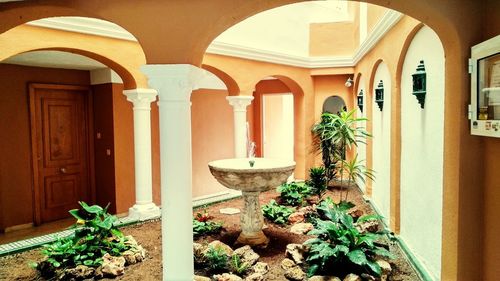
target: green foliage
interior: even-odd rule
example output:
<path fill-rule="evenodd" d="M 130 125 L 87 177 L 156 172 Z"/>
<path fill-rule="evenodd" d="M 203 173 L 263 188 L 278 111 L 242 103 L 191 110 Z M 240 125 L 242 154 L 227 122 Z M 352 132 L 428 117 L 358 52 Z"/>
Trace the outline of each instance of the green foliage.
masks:
<path fill-rule="evenodd" d="M 97 267 L 101 265 L 103 260 L 103 255 L 107 253 L 117 256 L 131 247 L 125 243 L 126 239 L 120 230 L 118 230 L 114 224 L 117 220 L 116 216 L 111 215 L 107 212 L 107 208 L 103 208 L 97 205 L 89 206 L 84 202 L 79 202 L 81 209 L 75 209 L 68 212 L 77 219 L 77 223 L 73 226 L 75 230 L 74 234 L 68 237 L 61 238 L 50 244 L 44 245 L 42 252 L 47 258 L 44 262 L 38 264 L 37 268 L 41 270 L 43 268 L 44 274 L 53 274 L 55 269 L 64 268 L 70 268 L 79 265 L 84 265 L 92 267 Z"/>
<path fill-rule="evenodd" d="M 307 240 L 304 244 L 310 247 L 306 261 L 308 265 L 308 275 L 311 276 L 320 273 L 327 275 L 333 270 L 345 270 L 349 272 L 359 272 L 357 273 L 369 272 L 377 276 L 381 276 L 381 269 L 375 261 L 376 257 L 382 257 L 393 258 L 393 255 L 387 250 L 375 242 L 381 238 L 382 233 L 360 233 L 355 226 L 353 219 L 347 212 L 349 205 L 334 204 L 332 200 L 326 202 L 317 207 L 326 219 L 324 220 L 318 219 L 316 222 L 316 227 L 307 234 L 314 235 L 318 237 Z M 380 217 L 371 215 L 362 217 L 357 221 L 365 221 L 378 218 Z"/>
<path fill-rule="evenodd" d="M 193 218 L 193 234 L 194 236 L 198 236 L 217 233 L 222 229 L 222 224 L 218 222 L 206 221 L 200 221 L 195 218 Z"/>
<path fill-rule="evenodd" d="M 351 182 L 356 183 L 354 182 L 362 181 L 364 184 L 367 177 L 372 180 L 375 178 L 373 170 L 366 167 L 362 162 L 357 160 L 359 154 L 356 154 L 354 158 L 350 161 L 342 160 L 341 173 L 347 175 L 347 179 Z M 348 192 L 347 190 L 345 197 L 345 200 L 347 200 Z"/>
<path fill-rule="evenodd" d="M 237 273 L 237 275 L 242 275 L 248 270 L 249 266 L 249 264 L 245 262 L 242 262 L 240 257 L 238 255 L 234 254 L 233 254 L 230 265 L 230 267 L 232 271 Z"/>
<path fill-rule="evenodd" d="M 327 189 L 328 178 L 326 176 L 326 171 L 324 167 L 314 167 L 309 170 L 309 175 L 310 179 L 306 182 L 311 188 L 311 193 L 318 196 L 320 200 L 321 199 Z"/>
<path fill-rule="evenodd" d="M 364 128 L 357 125 L 358 122 L 366 121 L 366 118 L 358 118 L 353 114 L 357 111 L 354 109 L 350 111 L 342 110 L 339 114 L 323 113 L 319 122 L 313 126 L 312 131 L 314 135 L 314 146 L 317 151 L 322 153 L 323 164 L 325 168 L 325 172 L 328 182 L 333 179 L 337 173 L 337 169 L 340 169 L 340 173 L 341 181 L 343 181 L 343 168 L 346 152 L 346 150 L 361 143 L 365 143 L 366 138 L 370 136 Z M 343 200 L 341 192 L 340 199 Z"/>
<path fill-rule="evenodd" d="M 290 182 L 292 183 L 287 183 L 280 185 L 277 189 L 278 192 L 280 192 L 280 198 L 281 202 L 285 205 L 296 206 L 301 206 L 305 204 L 306 198 L 310 196 L 312 193 L 311 187 L 304 182 Z"/>
<path fill-rule="evenodd" d="M 275 200 L 271 200 L 267 205 L 263 205 L 262 208 L 263 215 L 270 220 L 278 224 L 286 224 L 288 220 L 288 217 L 295 211 L 293 210 L 295 209 L 284 206 L 277 204 Z"/>
<path fill-rule="evenodd" d="M 217 272 L 224 270 L 227 266 L 228 262 L 228 256 L 222 247 L 216 247 L 210 246 L 206 254 L 205 255 L 206 261 L 207 267 L 208 265 L 209 270 Z"/>

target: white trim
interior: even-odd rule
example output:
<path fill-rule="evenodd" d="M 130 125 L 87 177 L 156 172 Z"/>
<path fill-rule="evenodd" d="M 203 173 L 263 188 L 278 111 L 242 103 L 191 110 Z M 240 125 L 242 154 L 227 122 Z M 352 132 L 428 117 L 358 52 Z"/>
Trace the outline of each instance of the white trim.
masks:
<path fill-rule="evenodd" d="M 210 194 L 193 198 L 192 202 L 193 206 L 193 208 L 205 205 L 214 203 L 231 199 L 238 197 L 242 195 L 241 191 L 231 190 L 227 190 L 229 191 L 224 191 Z"/>
<path fill-rule="evenodd" d="M 207 48 L 206 53 L 235 57 L 284 65 L 307 68 L 348 67 L 355 66 L 404 15 L 394 10 L 387 10 L 374 27 L 372 32 L 368 36 L 360 45 L 352 57 L 318 57 L 300 56 L 271 51 L 215 41 Z M 29 25 L 74 32 L 113 38 L 137 42 L 136 38 L 123 28 L 113 23 L 93 18 L 68 17 L 42 19 L 26 23 Z"/>

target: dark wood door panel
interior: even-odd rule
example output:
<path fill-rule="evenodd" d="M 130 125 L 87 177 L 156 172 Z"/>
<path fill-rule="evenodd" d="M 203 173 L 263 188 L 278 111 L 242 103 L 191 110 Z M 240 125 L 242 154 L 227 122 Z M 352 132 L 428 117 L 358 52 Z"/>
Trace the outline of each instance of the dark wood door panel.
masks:
<path fill-rule="evenodd" d="M 89 172 L 89 97 L 90 91 L 88 87 L 39 84 L 30 84 L 30 103 L 33 157 L 35 213 L 35 220 L 37 224 L 67 217 L 69 209 L 78 207 L 77 201 L 89 201 L 91 197 L 91 182 Z"/>

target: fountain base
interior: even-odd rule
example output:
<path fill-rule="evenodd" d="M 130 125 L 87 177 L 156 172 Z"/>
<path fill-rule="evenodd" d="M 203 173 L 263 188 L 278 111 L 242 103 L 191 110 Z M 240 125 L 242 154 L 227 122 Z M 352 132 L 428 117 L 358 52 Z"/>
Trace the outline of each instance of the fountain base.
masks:
<path fill-rule="evenodd" d="M 240 234 L 235 244 L 238 245 L 250 245 L 251 247 L 266 248 L 269 242 L 269 238 L 262 232 L 264 231 L 260 231 L 255 233 L 250 234 L 240 233 Z"/>

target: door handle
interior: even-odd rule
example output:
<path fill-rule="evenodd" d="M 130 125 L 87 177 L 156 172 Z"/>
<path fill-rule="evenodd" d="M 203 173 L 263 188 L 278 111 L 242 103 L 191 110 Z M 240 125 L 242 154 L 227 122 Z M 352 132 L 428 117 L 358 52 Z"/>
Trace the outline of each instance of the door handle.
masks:
<path fill-rule="evenodd" d="M 60 168 L 60 172 L 64 174 L 66 174 L 67 171 L 65 167 L 61 167 L 63 168 Z"/>

